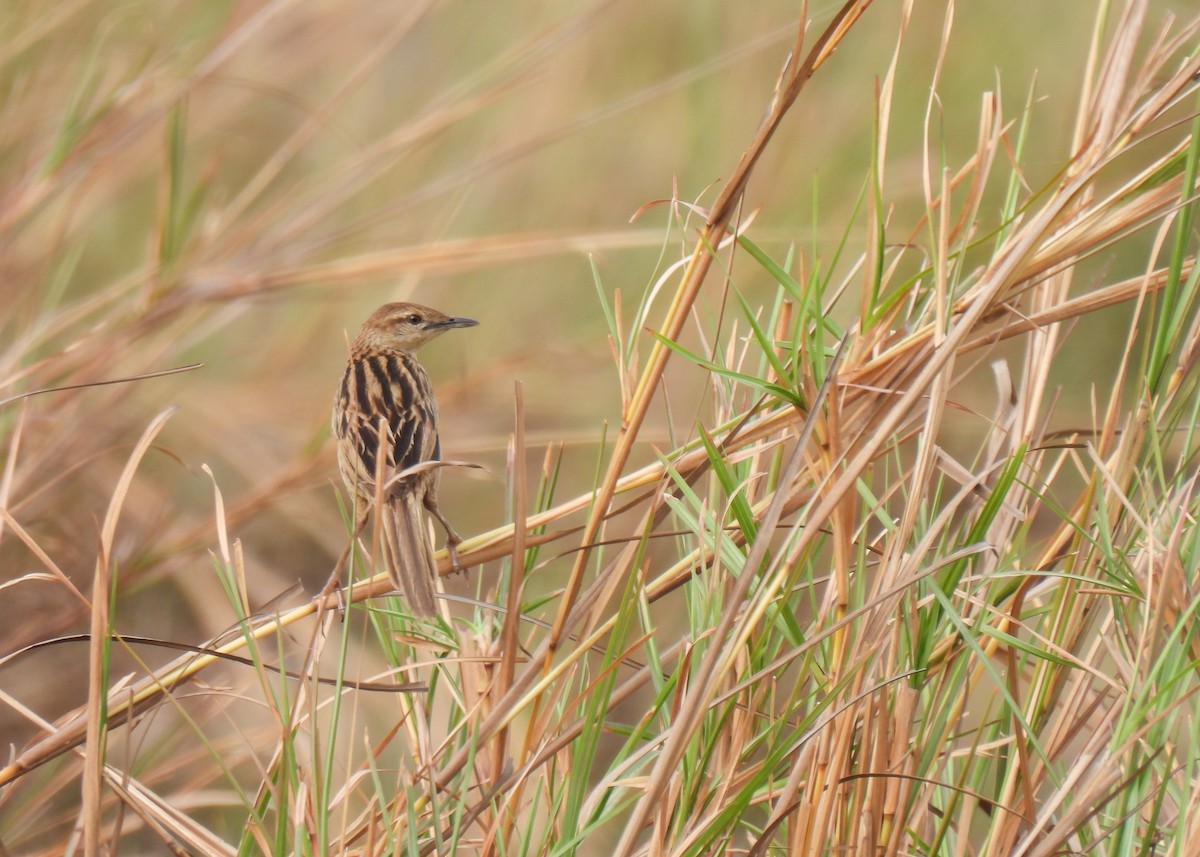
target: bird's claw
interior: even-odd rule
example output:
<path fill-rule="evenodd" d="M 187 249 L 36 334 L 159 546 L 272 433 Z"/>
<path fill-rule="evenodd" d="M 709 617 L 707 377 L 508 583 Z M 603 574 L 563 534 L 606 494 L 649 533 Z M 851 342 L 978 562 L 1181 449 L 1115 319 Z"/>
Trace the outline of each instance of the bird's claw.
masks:
<path fill-rule="evenodd" d="M 340 622 L 344 622 L 346 617 L 347 607 L 343 587 L 339 581 L 335 583 L 334 592 L 336 603 L 336 612 Z"/>
<path fill-rule="evenodd" d="M 457 545 L 461 542 L 461 538 L 447 538 L 446 547 L 451 564 L 452 572 L 465 574 L 466 569 L 461 565 L 457 549 Z"/>

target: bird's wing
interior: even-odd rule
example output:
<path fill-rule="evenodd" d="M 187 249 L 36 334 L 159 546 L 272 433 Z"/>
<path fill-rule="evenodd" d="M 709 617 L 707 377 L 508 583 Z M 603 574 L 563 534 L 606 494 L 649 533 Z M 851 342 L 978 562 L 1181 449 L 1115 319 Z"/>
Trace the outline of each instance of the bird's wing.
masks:
<path fill-rule="evenodd" d="M 359 480 L 371 483 L 377 471 L 381 425 L 385 427 L 387 437 L 383 444 L 386 451 L 385 472 L 393 473 L 439 457 L 440 447 L 436 425 L 437 409 L 428 377 L 416 359 L 405 353 L 377 354 L 362 355 L 349 363 L 338 393 L 342 406 L 335 408 L 334 431 L 338 437 L 351 442 L 357 455 Z"/>

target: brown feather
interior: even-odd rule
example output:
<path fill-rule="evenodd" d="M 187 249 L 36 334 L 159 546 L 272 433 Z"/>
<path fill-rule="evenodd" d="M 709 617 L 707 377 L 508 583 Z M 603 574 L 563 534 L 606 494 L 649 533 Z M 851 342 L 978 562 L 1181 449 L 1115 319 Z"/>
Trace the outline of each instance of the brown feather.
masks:
<path fill-rule="evenodd" d="M 335 396 L 331 427 L 338 440 L 338 469 L 360 508 L 365 509 L 375 502 L 377 475 L 388 487 L 381 519 L 385 557 L 392 579 L 415 615 L 427 618 L 437 614 L 436 589 L 437 569 L 425 513 L 429 509 L 445 526 L 451 547 L 459 540 L 437 508 L 436 470 L 427 470 L 393 481 L 395 475 L 418 464 L 440 458 L 437 405 L 427 373 L 411 351 L 448 328 L 475 325 L 474 320 L 448 317 L 438 311 L 408 303 L 386 304 L 369 318 L 352 345 L 349 361 Z"/>
<path fill-rule="evenodd" d="M 432 544 L 421 497 L 412 491 L 387 502 L 383 520 L 384 548 L 388 565 L 394 581 L 414 615 L 428 618 L 437 614 L 436 584 L 437 573 Z"/>

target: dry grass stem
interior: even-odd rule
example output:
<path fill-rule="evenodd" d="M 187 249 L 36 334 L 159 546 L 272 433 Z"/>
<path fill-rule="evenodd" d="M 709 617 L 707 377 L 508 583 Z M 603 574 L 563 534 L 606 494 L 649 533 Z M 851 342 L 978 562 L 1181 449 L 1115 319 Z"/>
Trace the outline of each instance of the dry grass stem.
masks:
<path fill-rule="evenodd" d="M 14 736 L 0 774 L 0 852 L 480 854 L 1185 854 L 1200 828 L 1199 670 L 1200 267 L 1195 264 L 1200 193 L 1200 20 L 1174 21 L 1152 0 L 1099 0 L 1089 37 L 1048 7 L 1037 14 L 1063 56 L 1016 102 L 1013 67 L 1043 42 L 1013 43 L 1003 71 L 970 78 L 967 61 L 1003 26 L 964 4 L 846 2 L 781 24 L 762 9 L 694 9 L 669 46 L 635 8 L 602 2 L 538 11 L 517 39 L 489 6 L 465 29 L 442 3 L 391 10 L 353 0 L 341 12 L 283 0 L 223 11 L 190 2 L 120 14 L 105 0 L 75 0 L 34 15 L 19 4 L 0 43 L 0 238 L 11 299 L 0 356 L 1 725 Z M 463 575 L 437 550 L 441 603 L 424 621 L 390 591 L 380 534 L 337 488 L 323 420 L 344 353 L 339 331 L 385 280 L 387 301 L 444 288 L 434 305 L 482 319 L 477 340 L 426 350 L 440 405 L 443 460 L 375 478 L 377 504 L 396 481 L 440 468 L 442 510 L 468 537 L 457 547 Z M 617 90 L 595 89 L 601 58 L 630 76 Z M 645 191 L 646 171 L 676 176 L 671 193 Z M 611 22 L 629 43 L 618 58 L 604 38 Z M 140 35 L 120 16 L 147 14 Z M 634 209 L 637 229 L 613 230 Z"/>

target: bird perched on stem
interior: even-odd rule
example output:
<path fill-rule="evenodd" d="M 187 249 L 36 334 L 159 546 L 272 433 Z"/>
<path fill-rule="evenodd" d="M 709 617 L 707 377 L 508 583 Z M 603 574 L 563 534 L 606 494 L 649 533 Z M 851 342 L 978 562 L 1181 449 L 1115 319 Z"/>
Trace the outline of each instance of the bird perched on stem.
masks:
<path fill-rule="evenodd" d="M 437 614 L 436 589 L 437 570 L 425 515 L 426 510 L 437 518 L 447 533 L 447 548 L 456 567 L 459 537 L 437 506 L 437 463 L 441 455 L 438 431 L 438 410 L 427 373 L 413 354 L 418 347 L 451 328 L 475 326 L 478 322 L 468 318 L 448 316 L 436 310 L 412 303 L 390 303 L 379 308 L 367 319 L 352 344 L 348 363 L 334 401 L 332 425 L 337 444 L 339 471 L 357 504 L 359 519 L 373 504 L 378 511 L 387 568 L 413 614 L 427 619 Z"/>

